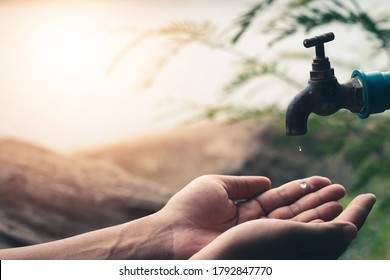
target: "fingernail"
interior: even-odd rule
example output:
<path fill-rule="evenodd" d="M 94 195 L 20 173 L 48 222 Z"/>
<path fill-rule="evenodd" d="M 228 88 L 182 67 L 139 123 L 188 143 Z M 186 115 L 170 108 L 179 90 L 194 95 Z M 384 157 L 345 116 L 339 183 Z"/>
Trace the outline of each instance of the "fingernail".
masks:
<path fill-rule="evenodd" d="M 354 239 L 357 235 L 357 230 L 355 226 L 351 225 L 345 225 L 343 228 L 343 236 L 345 241 L 350 241 Z"/>

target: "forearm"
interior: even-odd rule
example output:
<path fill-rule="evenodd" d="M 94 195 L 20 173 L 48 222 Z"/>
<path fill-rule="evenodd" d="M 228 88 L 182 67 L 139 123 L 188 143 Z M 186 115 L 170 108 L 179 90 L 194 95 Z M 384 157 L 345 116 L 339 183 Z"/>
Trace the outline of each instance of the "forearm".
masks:
<path fill-rule="evenodd" d="M 170 259 L 173 257 L 172 248 L 172 235 L 170 225 L 165 225 L 156 214 L 123 224 L 79 235 L 61 240 L 30 246 L 0 250 L 0 259 Z"/>

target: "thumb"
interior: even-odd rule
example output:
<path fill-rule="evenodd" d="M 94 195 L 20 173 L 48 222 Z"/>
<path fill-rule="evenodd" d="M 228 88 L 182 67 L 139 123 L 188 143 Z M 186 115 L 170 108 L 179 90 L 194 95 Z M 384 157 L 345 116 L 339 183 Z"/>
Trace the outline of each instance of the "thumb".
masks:
<path fill-rule="evenodd" d="M 335 258 L 339 258 L 339 248 L 345 248 L 356 236 L 358 231 L 354 224 L 346 222 L 305 223 L 288 220 L 270 219 L 264 220 L 260 220 L 248 222 L 243 224 L 240 241 L 233 246 L 236 256 L 240 258 L 243 256 L 248 259 L 314 259 Z M 249 231 L 243 226 L 256 225 Z M 331 256 L 327 253 L 331 251 Z"/>
<path fill-rule="evenodd" d="M 295 249 L 298 253 L 296 258 L 303 259 L 336 259 L 340 257 L 342 253 L 346 250 L 351 241 L 358 235 L 358 229 L 353 223 L 345 222 L 334 222 L 303 224 L 308 227 L 301 232 L 299 237 L 296 237 L 295 245 L 300 247 Z"/>

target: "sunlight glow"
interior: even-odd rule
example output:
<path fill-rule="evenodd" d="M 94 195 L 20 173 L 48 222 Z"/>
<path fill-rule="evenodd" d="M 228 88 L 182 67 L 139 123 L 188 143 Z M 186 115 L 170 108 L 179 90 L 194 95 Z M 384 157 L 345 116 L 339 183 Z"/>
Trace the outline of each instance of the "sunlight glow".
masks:
<path fill-rule="evenodd" d="M 81 62 L 86 55 L 87 47 L 87 42 L 80 31 L 71 27 L 67 28 L 60 29 L 56 35 L 52 37 L 48 43 L 48 47 L 52 51 L 48 53 L 48 60 L 54 59 L 55 62 L 58 62 L 60 67 L 72 67 Z"/>
<path fill-rule="evenodd" d="M 155 38 L 146 40 L 129 51 L 115 66 L 113 71 L 107 71 L 116 57 L 140 31 L 155 30 L 178 18 L 197 19 L 217 16 L 223 22 L 237 12 L 237 6 L 231 6 L 222 13 L 215 13 L 221 6 L 214 1 L 207 1 L 208 5 L 195 1 L 144 1 L 140 0 L 126 1 L 46 1 L 0 1 L 0 35 L 3 41 L 0 45 L 0 136 L 23 138 L 54 149 L 65 150 L 131 137 L 136 134 L 173 125 L 181 120 L 182 110 L 177 114 L 175 109 L 180 103 L 186 104 L 194 99 L 210 100 L 214 95 L 210 94 L 227 75 L 222 71 L 214 71 L 210 74 L 210 65 L 226 65 L 222 69 L 230 69 L 221 54 L 217 57 L 203 48 L 188 48 L 170 61 L 168 66 L 160 74 L 155 63 L 164 59 L 166 42 Z M 154 85 L 146 90 L 142 86 L 157 74 Z"/>
<path fill-rule="evenodd" d="M 47 67 L 47 70 L 52 71 L 58 71 L 58 74 L 69 74 L 75 71 L 79 71 L 88 66 L 92 61 L 88 60 L 90 50 L 94 48 L 94 42 L 90 39 L 88 31 L 82 24 L 73 22 L 63 21 L 65 22 L 55 22 L 42 35 L 42 47 L 40 55 L 44 67 Z"/>

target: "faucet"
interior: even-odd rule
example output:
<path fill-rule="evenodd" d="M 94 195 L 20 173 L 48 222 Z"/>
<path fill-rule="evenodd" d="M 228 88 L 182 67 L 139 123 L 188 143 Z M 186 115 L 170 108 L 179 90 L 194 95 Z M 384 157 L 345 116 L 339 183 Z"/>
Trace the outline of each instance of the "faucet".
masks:
<path fill-rule="evenodd" d="M 303 45 L 307 48 L 315 47 L 315 52 L 316 56 L 313 60 L 312 65 L 312 71 L 310 71 L 310 77 L 307 87 L 295 96 L 288 106 L 286 114 L 286 135 L 303 135 L 307 133 L 307 124 L 309 115 L 312 113 L 322 116 L 326 116 L 331 115 L 343 108 L 347 109 L 353 113 L 361 113 L 365 108 L 364 102 L 367 98 L 364 93 L 363 85 L 365 84 L 359 76 L 359 73 L 365 74 L 362 72 L 356 72 L 350 80 L 343 84 L 339 84 L 334 74 L 334 70 L 330 64 L 329 58 L 325 56 L 325 51 L 324 44 L 333 40 L 336 36 L 332 33 L 327 33 L 303 40 Z M 390 81 L 390 72 L 389 74 L 389 83 Z"/>

